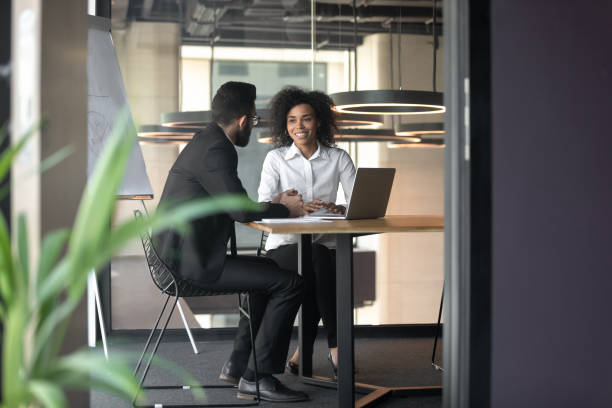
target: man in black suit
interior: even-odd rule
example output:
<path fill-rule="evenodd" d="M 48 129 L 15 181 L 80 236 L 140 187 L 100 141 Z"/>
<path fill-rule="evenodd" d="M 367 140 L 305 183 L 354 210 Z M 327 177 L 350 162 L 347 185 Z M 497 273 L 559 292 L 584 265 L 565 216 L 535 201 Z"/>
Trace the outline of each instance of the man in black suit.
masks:
<path fill-rule="evenodd" d="M 162 257 L 181 278 L 197 286 L 208 289 L 257 290 L 251 296 L 251 315 L 254 333 L 259 379 L 255 378 L 251 347 L 239 339 L 249 338 L 243 334 L 249 332 L 248 321 L 241 315 L 239 331 L 232 355 L 222 370 L 221 379 L 238 382 L 238 398 L 254 398 L 258 380 L 262 399 L 277 402 L 301 401 L 308 398 L 305 393 L 288 389 L 271 375 L 283 372 L 294 320 L 302 299 L 302 278 L 294 273 L 281 269 L 273 262 L 265 258 L 250 256 L 227 256 L 227 244 L 234 229 L 234 221 L 247 222 L 264 218 L 296 217 L 302 214 L 302 198 L 294 190 L 283 192 L 270 203 L 264 203 L 262 212 L 237 211 L 202 217 L 191 222 L 191 233 L 183 236 L 174 231 L 164 231 L 154 238 Z M 255 108 L 256 88 L 251 84 L 229 81 L 220 87 L 212 101 L 213 123 L 197 134 L 179 155 L 169 173 L 160 202 L 171 205 L 201 197 L 229 194 L 247 195 L 237 174 L 237 155 L 234 145 L 243 147 L 248 144 L 251 131 L 257 119 Z"/>

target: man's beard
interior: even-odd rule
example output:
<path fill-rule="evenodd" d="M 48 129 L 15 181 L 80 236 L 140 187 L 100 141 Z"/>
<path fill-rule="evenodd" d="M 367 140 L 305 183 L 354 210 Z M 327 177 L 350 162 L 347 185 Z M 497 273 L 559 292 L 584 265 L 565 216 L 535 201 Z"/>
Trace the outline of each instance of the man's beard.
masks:
<path fill-rule="evenodd" d="M 243 128 L 245 129 L 238 130 L 237 134 L 236 135 L 236 140 L 235 145 L 239 147 L 244 147 L 248 145 L 250 139 L 251 129 L 247 127 Z"/>

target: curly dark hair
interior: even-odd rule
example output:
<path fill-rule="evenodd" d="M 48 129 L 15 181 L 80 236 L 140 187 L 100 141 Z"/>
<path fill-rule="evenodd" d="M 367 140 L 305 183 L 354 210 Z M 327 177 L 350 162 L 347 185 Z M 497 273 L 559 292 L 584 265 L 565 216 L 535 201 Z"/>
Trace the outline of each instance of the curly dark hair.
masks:
<path fill-rule="evenodd" d="M 333 101 L 329 96 L 322 92 L 318 91 L 306 91 L 300 88 L 292 86 L 288 86 L 280 90 L 272 99 L 269 104 L 269 108 L 271 124 L 271 133 L 276 147 L 289 146 L 294 143 L 287 131 L 287 114 L 294 107 L 301 104 L 307 104 L 311 106 L 315 112 L 316 120 L 318 121 L 317 136 L 317 140 L 322 144 L 328 147 L 335 146 L 334 139 L 334 134 L 337 130 L 336 117 L 334 111 L 330 108 L 335 105 Z"/>

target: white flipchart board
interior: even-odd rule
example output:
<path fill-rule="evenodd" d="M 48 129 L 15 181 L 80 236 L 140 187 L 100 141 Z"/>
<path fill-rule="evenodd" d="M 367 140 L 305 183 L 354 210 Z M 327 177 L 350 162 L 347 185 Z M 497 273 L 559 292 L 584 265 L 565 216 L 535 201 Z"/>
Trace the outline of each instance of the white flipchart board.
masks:
<path fill-rule="evenodd" d="M 88 92 L 88 177 L 91 175 L 116 122 L 119 113 L 124 109 L 128 110 L 129 121 L 133 123 L 110 31 L 110 20 L 101 17 L 89 16 L 87 70 Z M 136 140 L 127 165 L 123 181 L 117 193 L 119 199 L 148 199 L 153 198 L 153 190 L 148 178 L 140 146 Z M 96 310 L 99 323 L 103 320 L 100 303 L 96 274 L 92 271 L 89 276 L 88 283 L 88 343 L 90 347 L 96 347 Z M 104 324 L 100 324 L 105 356 L 108 356 Z M 134 125 L 127 128 L 135 130 Z"/>
<path fill-rule="evenodd" d="M 129 113 L 129 121 L 132 122 L 123 82 L 110 32 L 110 20 L 105 18 L 89 16 L 88 43 L 87 73 L 88 87 L 88 177 L 92 174 L 107 139 L 110 135 L 118 115 L 123 109 L 127 109 Z M 140 146 L 135 142 L 118 195 L 122 198 L 153 196 L 153 190 L 148 178 Z"/>

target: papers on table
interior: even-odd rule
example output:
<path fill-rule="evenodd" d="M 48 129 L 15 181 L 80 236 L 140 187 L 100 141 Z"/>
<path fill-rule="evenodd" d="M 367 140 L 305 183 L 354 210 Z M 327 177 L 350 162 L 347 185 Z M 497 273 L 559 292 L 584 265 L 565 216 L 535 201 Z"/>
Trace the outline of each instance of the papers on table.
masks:
<path fill-rule="evenodd" d="M 321 223 L 332 222 L 331 220 L 327 220 L 318 218 L 312 218 L 301 217 L 297 218 L 283 218 L 263 219 L 260 221 L 255 221 L 255 223 Z"/>

